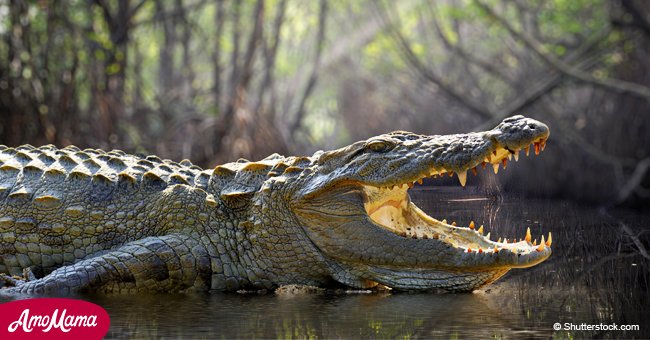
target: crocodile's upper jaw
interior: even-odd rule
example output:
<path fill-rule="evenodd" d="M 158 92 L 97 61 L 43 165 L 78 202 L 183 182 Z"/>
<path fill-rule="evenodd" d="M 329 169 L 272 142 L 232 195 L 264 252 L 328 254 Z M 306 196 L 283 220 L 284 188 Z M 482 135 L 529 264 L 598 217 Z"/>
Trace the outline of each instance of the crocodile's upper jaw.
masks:
<path fill-rule="evenodd" d="M 529 153 L 530 145 L 537 155 L 544 147 L 549 134 L 548 127 L 536 121 L 519 116 L 505 121 L 493 130 L 481 133 L 446 136 L 413 136 L 402 132 L 387 135 L 387 139 L 400 138 L 389 151 L 367 152 L 369 141 L 359 148 L 350 147 L 336 151 L 337 155 L 326 155 L 324 163 L 335 157 L 344 157 L 346 161 L 339 167 L 332 165 L 332 171 L 320 175 L 318 190 L 305 193 L 307 209 L 303 206 L 296 208 L 299 216 L 306 217 L 305 230 L 314 243 L 328 258 L 337 263 L 337 270 L 345 270 L 344 274 L 336 273 L 337 279 L 347 284 L 368 286 L 375 282 L 399 289 L 427 289 L 438 288 L 454 291 L 471 291 L 495 280 L 512 268 L 530 267 L 550 257 L 551 235 L 546 239 L 542 236 L 541 242 L 533 241 L 529 230 L 519 242 L 504 240 L 494 241 L 483 235 L 482 226 L 457 227 L 429 216 L 409 200 L 408 189 L 424 178 L 456 174 L 461 184 L 465 185 L 467 171 L 475 171 L 477 166 L 493 165 L 495 172 L 512 157 L 518 158 L 520 150 Z M 456 141 L 469 141 L 470 147 L 461 150 L 456 158 L 453 154 Z M 443 145 L 446 149 L 439 153 L 438 145 Z M 429 152 L 419 152 L 419 148 L 425 148 Z M 513 130 L 512 124 L 520 127 Z"/>

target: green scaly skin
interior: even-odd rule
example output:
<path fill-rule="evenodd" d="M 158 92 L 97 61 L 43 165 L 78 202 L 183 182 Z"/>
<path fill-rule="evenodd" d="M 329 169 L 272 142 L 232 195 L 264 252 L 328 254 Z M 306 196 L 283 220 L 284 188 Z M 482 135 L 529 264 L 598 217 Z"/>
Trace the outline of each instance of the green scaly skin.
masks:
<path fill-rule="evenodd" d="M 380 284 L 399 290 L 424 290 L 439 289 L 458 292 L 471 291 L 496 280 L 511 268 L 532 266 L 551 256 L 550 243 L 534 246 L 530 242 L 502 243 L 489 240 L 477 230 L 452 226 L 424 214 L 409 199 L 407 191 L 412 183 L 429 176 L 455 172 L 461 179 L 466 171 L 486 162 L 495 164 L 533 143 L 543 146 L 549 134 L 547 125 L 521 116 L 509 117 L 491 131 L 430 137 L 401 131 L 378 136 L 333 151 L 316 153 L 310 157 L 285 157 L 275 154 L 259 162 L 237 161 L 205 171 L 187 161 L 178 163 L 152 156 L 144 157 L 128 155 L 120 151 L 80 150 L 72 145 L 59 150 L 53 146 L 0 147 L 0 273 L 9 287 L 0 290 L 3 295 L 67 293 L 78 291 L 116 292 L 265 289 L 291 284 L 316 286 L 343 285 L 364 289 Z M 9 275 L 31 277 L 22 281 Z"/>

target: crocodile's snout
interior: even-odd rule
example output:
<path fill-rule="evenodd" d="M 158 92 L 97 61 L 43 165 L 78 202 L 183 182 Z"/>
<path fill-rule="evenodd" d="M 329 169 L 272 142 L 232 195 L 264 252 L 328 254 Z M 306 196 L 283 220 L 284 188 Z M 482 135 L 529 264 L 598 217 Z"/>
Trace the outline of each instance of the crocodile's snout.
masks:
<path fill-rule="evenodd" d="M 504 119 L 499 125 L 489 132 L 490 136 L 502 147 L 512 150 L 524 147 L 529 144 L 532 139 L 536 143 L 542 143 L 549 137 L 550 131 L 547 125 L 536 120 L 519 115 Z"/>

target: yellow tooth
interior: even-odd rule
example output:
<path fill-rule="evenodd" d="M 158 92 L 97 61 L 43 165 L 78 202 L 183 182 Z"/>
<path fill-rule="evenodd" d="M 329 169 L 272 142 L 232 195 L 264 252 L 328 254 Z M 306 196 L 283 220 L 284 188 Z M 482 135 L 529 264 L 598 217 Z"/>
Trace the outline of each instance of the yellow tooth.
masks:
<path fill-rule="evenodd" d="M 516 162 L 518 162 L 519 156 L 519 150 L 516 150 L 514 154 L 514 158 Z"/>
<path fill-rule="evenodd" d="M 484 225 L 481 225 L 478 230 L 478 232 L 482 235 L 484 231 L 483 226 Z"/>
<path fill-rule="evenodd" d="M 456 222 L 454 221 L 452 221 L 451 225 L 453 226 L 457 226 Z"/>
<path fill-rule="evenodd" d="M 423 179 L 418 179 L 417 183 L 421 185 L 423 184 Z"/>
<path fill-rule="evenodd" d="M 491 233 L 489 231 L 488 234 L 486 236 L 487 239 L 490 240 Z M 479 230 L 481 230 L 480 228 Z M 482 226 L 481 227 L 482 229 Z"/>
<path fill-rule="evenodd" d="M 528 144 L 525 148 L 525 152 L 526 156 L 529 156 L 530 147 Z"/>
<path fill-rule="evenodd" d="M 546 242 L 546 246 L 550 247 L 552 244 L 552 235 L 550 231 L 548 235 L 548 240 Z"/>
<path fill-rule="evenodd" d="M 494 253 L 498 253 L 499 251 L 496 245 L 494 247 Z"/>
<path fill-rule="evenodd" d="M 500 243 L 502 242 L 502 240 L 500 237 L 497 242 Z"/>
<path fill-rule="evenodd" d="M 502 162 L 504 170 L 506 169 L 508 159 L 504 158 L 503 157 Z"/>
<path fill-rule="evenodd" d="M 474 221 L 471 221 L 469 225 L 469 228 L 473 230 L 474 228 L 475 230 L 475 225 Z"/>
<path fill-rule="evenodd" d="M 408 185 L 409 188 L 412 188 L 414 185 L 414 183 L 409 182 Z"/>
<path fill-rule="evenodd" d="M 447 224 L 447 220 L 445 218 L 444 220 L 443 218 L 442 223 Z"/>
<path fill-rule="evenodd" d="M 448 171 L 448 176 L 451 177 L 452 177 L 454 173 L 455 172 L 451 171 L 449 173 Z"/>
<path fill-rule="evenodd" d="M 525 239 L 527 242 L 531 242 L 532 238 L 530 230 L 530 228 L 527 228 Z"/>
<path fill-rule="evenodd" d="M 543 234 L 538 248 L 535 250 L 540 251 L 544 250 L 545 246 L 545 240 Z"/>
<path fill-rule="evenodd" d="M 507 158 L 509 159 L 507 160 L 512 160 L 512 153 L 508 153 Z"/>
<path fill-rule="evenodd" d="M 487 157 L 487 162 L 491 163 L 491 156 L 492 158 L 491 154 L 488 154 Z"/>
<path fill-rule="evenodd" d="M 540 143 L 538 142 L 536 142 L 534 143 L 535 155 L 539 155 L 540 151 Z"/>
<path fill-rule="evenodd" d="M 495 174 L 498 174 L 499 167 L 499 163 L 495 163 L 491 165 L 493 165 L 493 170 Z"/>
<path fill-rule="evenodd" d="M 537 240 L 535 239 L 532 244 L 534 245 L 532 246 L 536 246 L 537 244 Z"/>
<path fill-rule="evenodd" d="M 467 173 L 466 171 L 461 171 L 463 172 L 458 172 L 457 175 L 461 185 L 462 186 L 464 187 L 466 185 Z"/>
<path fill-rule="evenodd" d="M 541 151 L 544 151 L 546 143 L 546 140 L 542 140 L 540 144 L 541 144 Z"/>

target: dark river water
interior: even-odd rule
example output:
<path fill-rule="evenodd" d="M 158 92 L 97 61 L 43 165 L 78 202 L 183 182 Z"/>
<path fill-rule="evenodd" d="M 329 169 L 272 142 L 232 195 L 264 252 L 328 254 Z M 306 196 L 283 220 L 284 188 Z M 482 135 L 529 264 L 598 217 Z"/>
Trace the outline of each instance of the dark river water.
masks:
<path fill-rule="evenodd" d="M 456 338 L 650 338 L 650 266 L 639 250 L 649 248 L 650 230 L 647 226 L 650 215 L 631 211 L 610 211 L 608 217 L 594 208 L 582 207 L 566 202 L 483 195 L 470 189 L 424 189 L 412 192 L 413 200 L 432 216 L 467 225 L 471 219 L 483 224 L 493 237 L 524 238 L 526 227 L 530 227 L 534 238 L 553 232 L 553 254 L 549 260 L 533 268 L 514 270 L 487 288 L 470 294 L 351 293 L 345 294 L 330 293 L 292 296 L 208 293 L 143 295 L 86 295 L 81 297 L 103 306 L 111 316 L 111 327 L 107 338 L 283 338 Z M 620 330 L 626 325 L 638 325 L 638 330 Z M 615 329 L 598 330 L 596 326 L 602 328 L 619 327 Z M 560 324 L 561 330 L 553 330 L 556 323 Z"/>

